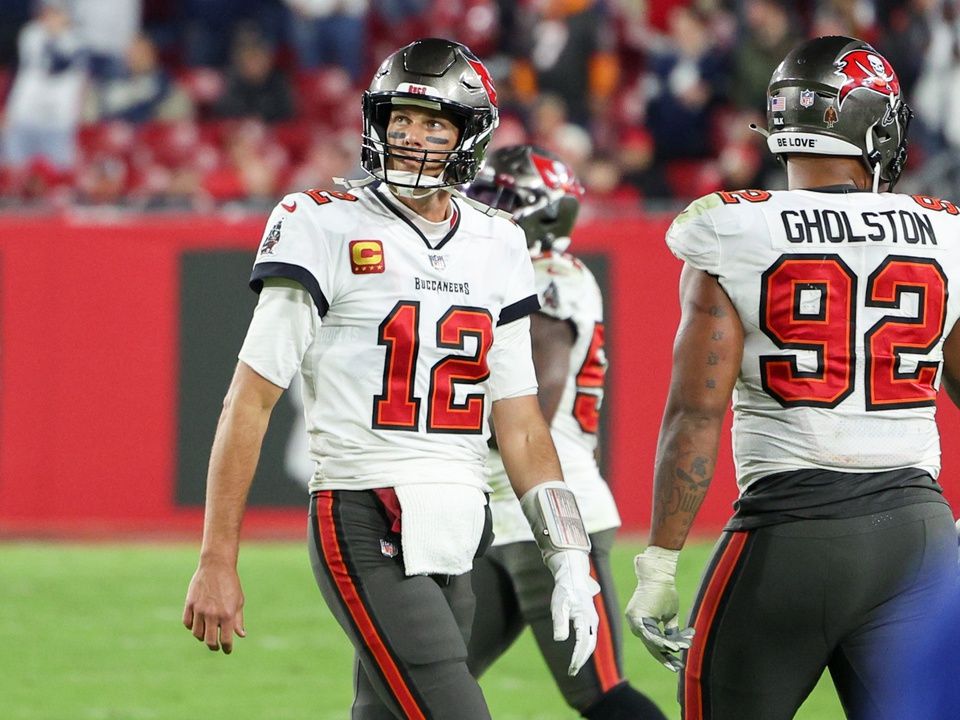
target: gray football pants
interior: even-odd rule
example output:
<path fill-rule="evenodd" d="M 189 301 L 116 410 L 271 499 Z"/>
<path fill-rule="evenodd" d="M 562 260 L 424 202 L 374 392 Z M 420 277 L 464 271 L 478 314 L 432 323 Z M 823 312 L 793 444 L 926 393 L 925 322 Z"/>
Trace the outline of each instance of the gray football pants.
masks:
<path fill-rule="evenodd" d="M 351 713 L 351 720 L 490 720 L 489 712 L 477 682 L 466 665 L 468 639 L 475 606 L 469 576 L 405 576 L 399 535 L 390 532 L 389 520 L 373 491 L 335 491 L 314 492 L 311 497 L 309 548 L 315 576 L 324 599 L 355 647 L 355 698 Z"/>
<path fill-rule="evenodd" d="M 472 576 L 477 605 L 468 648 L 468 666 L 478 677 L 510 647 L 526 625 L 530 626 L 540 650 L 566 702 L 572 707 L 581 711 L 593 705 L 607 692 L 624 681 L 622 673 L 620 611 L 610 569 L 610 552 L 616 531 L 612 529 L 591 535 L 591 570 L 601 587 L 601 593 L 594 598 L 600 621 L 597 647 L 591 658 L 575 677 L 570 677 L 567 673 L 574 645 L 573 631 L 566 642 L 554 641 L 550 603 L 554 581 L 535 542 L 518 542 L 493 547 L 475 561 Z"/>
<path fill-rule="evenodd" d="M 889 717 L 879 699 L 901 683 L 903 652 L 930 630 L 928 613 L 957 581 L 957 538 L 950 509 L 943 502 L 926 502 L 855 518 L 802 520 L 722 535 L 706 568 L 689 620 L 697 631 L 682 673 L 679 698 L 685 720 L 790 720 L 828 668 L 847 716 L 855 720 L 907 720 Z"/>

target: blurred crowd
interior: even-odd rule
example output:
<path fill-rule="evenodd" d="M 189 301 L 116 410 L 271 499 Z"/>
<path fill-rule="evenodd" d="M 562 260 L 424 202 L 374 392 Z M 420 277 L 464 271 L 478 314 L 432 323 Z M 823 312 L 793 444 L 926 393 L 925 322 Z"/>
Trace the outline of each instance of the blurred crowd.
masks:
<path fill-rule="evenodd" d="M 497 83 L 502 120 L 492 145 L 532 142 L 557 152 L 581 174 L 592 212 L 617 212 L 626 208 L 672 206 L 719 188 L 782 187 L 785 179 L 749 123 L 765 124 L 765 86 L 777 62 L 797 41 L 815 35 L 842 34 L 866 38 L 891 60 L 918 118 L 911 130 L 911 157 L 902 189 L 960 199 L 960 113 L 952 110 L 960 89 L 960 0 L 399 0 L 4 0 L 0 7 L 0 203 L 5 210 L 91 205 L 148 210 L 205 210 L 232 205 L 260 210 L 288 191 L 330 184 L 331 177 L 359 175 L 360 96 L 381 59 L 418 36 L 442 36 L 465 42 L 484 61 Z"/>

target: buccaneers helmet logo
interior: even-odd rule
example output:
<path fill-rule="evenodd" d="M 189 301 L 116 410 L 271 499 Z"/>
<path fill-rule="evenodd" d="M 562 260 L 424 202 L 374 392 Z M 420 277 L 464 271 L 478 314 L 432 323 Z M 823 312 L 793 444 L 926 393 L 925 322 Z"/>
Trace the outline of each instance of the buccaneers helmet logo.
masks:
<path fill-rule="evenodd" d="M 584 188 L 563 163 L 535 153 L 530 154 L 531 159 L 546 186 L 552 190 L 560 189 L 567 193 L 581 198 L 584 194 Z"/>
<path fill-rule="evenodd" d="M 859 89 L 863 89 L 887 96 L 893 101 L 900 96 L 900 86 L 898 78 L 887 60 L 878 54 L 867 50 L 860 49 L 848 52 L 837 60 L 837 74 L 842 76 L 846 79 L 839 91 L 838 98 L 841 109 L 846 97 L 852 92 Z"/>

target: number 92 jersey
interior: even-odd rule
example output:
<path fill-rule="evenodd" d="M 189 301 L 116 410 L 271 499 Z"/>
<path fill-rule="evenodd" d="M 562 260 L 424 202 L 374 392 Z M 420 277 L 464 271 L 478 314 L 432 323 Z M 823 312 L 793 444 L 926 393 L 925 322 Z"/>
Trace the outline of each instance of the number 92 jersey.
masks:
<path fill-rule="evenodd" d="M 713 194 L 697 200 L 675 219 L 666 236 L 671 252 L 692 266 L 716 276 L 739 313 L 745 335 L 742 365 L 734 396 L 734 453 L 740 489 L 771 473 L 810 468 L 850 472 L 869 472 L 917 467 L 937 477 L 940 466 L 939 436 L 935 421 L 935 396 L 939 387 L 943 341 L 960 314 L 960 211 L 951 203 L 923 196 L 882 193 L 796 190 L 773 192 L 749 190 Z"/>
<path fill-rule="evenodd" d="M 293 279 L 309 291 L 321 319 L 300 365 L 311 455 L 318 465 L 310 489 L 361 489 L 417 482 L 444 482 L 485 487 L 484 464 L 490 402 L 500 397 L 537 392 L 527 343 L 526 358 L 505 357 L 496 339 L 504 326 L 538 309 L 532 269 L 522 230 L 495 210 L 486 211 L 452 198 L 453 213 L 443 236 L 431 243 L 415 222 L 382 187 L 367 186 L 353 193 L 314 190 L 289 195 L 272 211 L 252 273 L 251 286 L 258 292 L 267 278 Z M 517 379 L 509 369 L 524 362 L 532 368 L 527 381 Z"/>

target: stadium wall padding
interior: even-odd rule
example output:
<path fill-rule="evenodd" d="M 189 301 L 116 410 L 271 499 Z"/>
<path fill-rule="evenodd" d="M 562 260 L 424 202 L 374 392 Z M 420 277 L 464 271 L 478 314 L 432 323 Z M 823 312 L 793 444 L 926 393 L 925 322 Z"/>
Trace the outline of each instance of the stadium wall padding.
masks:
<path fill-rule="evenodd" d="M 121 219 L 0 218 L 0 535 L 199 534 L 202 520 L 203 472 L 221 403 L 255 297 L 245 285 L 262 230 L 262 218 L 230 220 L 227 216 Z M 572 247 L 598 271 L 607 293 L 610 373 L 604 424 L 604 470 L 617 498 L 626 530 L 643 531 L 649 522 L 652 468 L 661 411 L 668 387 L 673 337 L 678 317 L 677 282 L 681 264 L 668 253 L 662 239 L 669 217 L 654 216 L 583 223 Z M 249 533 L 303 533 L 306 500 L 291 465 L 290 430 L 298 419 L 295 405 L 277 406 L 244 526 Z M 727 518 L 736 495 L 728 434 L 724 439 L 716 477 L 694 531 L 715 534 Z M 943 484 L 952 503 L 960 497 L 960 413 L 941 395 L 940 423 L 944 450 Z"/>

